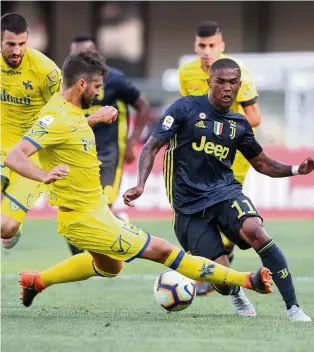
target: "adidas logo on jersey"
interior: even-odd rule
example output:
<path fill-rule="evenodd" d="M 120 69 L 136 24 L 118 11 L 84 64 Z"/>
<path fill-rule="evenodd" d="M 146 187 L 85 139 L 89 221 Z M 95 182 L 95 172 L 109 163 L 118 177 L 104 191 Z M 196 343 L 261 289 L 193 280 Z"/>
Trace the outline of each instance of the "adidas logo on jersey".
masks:
<path fill-rule="evenodd" d="M 195 126 L 195 127 L 200 128 L 206 128 L 206 127 L 203 121 L 200 121 L 196 123 Z"/>

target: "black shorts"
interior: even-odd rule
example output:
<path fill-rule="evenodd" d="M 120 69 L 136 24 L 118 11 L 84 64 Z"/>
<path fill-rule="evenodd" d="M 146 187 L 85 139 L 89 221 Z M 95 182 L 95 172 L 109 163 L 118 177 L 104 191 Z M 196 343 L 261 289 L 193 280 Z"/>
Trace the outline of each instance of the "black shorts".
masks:
<path fill-rule="evenodd" d="M 111 144 L 102 149 L 97 151 L 98 158 L 101 163 L 100 168 L 100 178 L 101 184 L 104 190 L 104 194 L 107 196 L 109 205 L 113 204 L 117 198 L 120 186 L 122 174 L 124 158 L 125 154 L 125 146 L 123 149 L 119 147 L 118 143 L 111 143 Z"/>
<path fill-rule="evenodd" d="M 225 254 L 225 251 L 221 236 L 221 232 L 241 249 L 249 249 L 250 245 L 240 238 L 240 231 L 243 221 L 249 217 L 256 217 L 262 218 L 248 197 L 242 195 L 214 205 L 200 212 L 189 215 L 175 212 L 175 222 L 174 227 L 177 238 L 184 250 L 194 255 L 202 256 L 209 259 L 213 260 Z"/>

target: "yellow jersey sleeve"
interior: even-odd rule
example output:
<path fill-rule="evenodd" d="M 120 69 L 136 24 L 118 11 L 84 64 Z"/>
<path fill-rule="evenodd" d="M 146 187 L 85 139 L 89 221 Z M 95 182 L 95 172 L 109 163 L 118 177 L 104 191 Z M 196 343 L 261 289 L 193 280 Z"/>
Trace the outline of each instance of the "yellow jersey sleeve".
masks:
<path fill-rule="evenodd" d="M 48 102 L 52 95 L 60 91 L 62 83 L 62 77 L 61 70 L 56 66 L 54 67 L 50 67 L 43 72 L 42 79 L 42 85 L 41 83 L 42 90 L 42 94 L 46 102 Z"/>
<path fill-rule="evenodd" d="M 245 102 L 253 99 L 257 97 L 259 95 L 258 94 L 255 83 L 250 72 L 245 68 L 247 67 L 242 66 L 241 69 L 241 78 L 242 84 L 237 96 L 237 101 L 240 102 Z"/>
<path fill-rule="evenodd" d="M 184 81 L 185 71 L 184 66 L 180 66 L 178 70 L 178 75 L 180 90 L 181 95 L 183 96 L 187 96 L 189 95 L 189 91 L 188 90 L 185 86 L 185 79 Z"/>
<path fill-rule="evenodd" d="M 48 114 L 43 114 L 34 124 L 30 130 L 24 135 L 23 139 L 27 140 L 35 146 L 38 150 L 54 145 L 60 144 L 65 142 L 69 133 L 69 129 L 67 124 L 61 116 L 55 116 Z"/>

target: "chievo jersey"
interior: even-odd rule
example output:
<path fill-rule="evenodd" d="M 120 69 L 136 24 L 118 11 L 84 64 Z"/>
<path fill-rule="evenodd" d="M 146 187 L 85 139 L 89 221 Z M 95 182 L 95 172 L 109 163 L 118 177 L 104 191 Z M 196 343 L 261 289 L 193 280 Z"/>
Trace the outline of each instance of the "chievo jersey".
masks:
<path fill-rule="evenodd" d="M 3 154 L 6 154 L 22 137 L 35 121 L 40 110 L 55 92 L 59 91 L 61 86 L 61 72 L 55 63 L 43 54 L 36 50 L 28 48 L 25 52 L 22 62 L 18 68 L 11 68 L 4 60 L 2 54 L 0 55 L 1 67 L 1 148 Z"/>
<path fill-rule="evenodd" d="M 39 151 L 39 159 L 43 168 L 48 171 L 58 165 L 63 164 L 69 166 L 70 172 L 66 177 L 49 185 L 49 193 L 48 198 L 51 205 L 61 206 L 82 212 L 86 212 L 103 207 L 104 203 L 103 191 L 100 184 L 99 175 L 99 169 L 100 163 L 97 157 L 94 133 L 90 127 L 82 109 L 75 106 L 66 101 L 59 93 L 56 93 L 45 106 L 41 111 L 38 119 L 23 138 L 32 143 Z"/>

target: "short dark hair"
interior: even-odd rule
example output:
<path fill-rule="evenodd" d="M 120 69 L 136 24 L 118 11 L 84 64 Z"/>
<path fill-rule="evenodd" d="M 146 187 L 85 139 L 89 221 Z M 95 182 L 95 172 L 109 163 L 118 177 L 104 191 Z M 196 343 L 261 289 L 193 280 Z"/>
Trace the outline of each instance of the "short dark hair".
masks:
<path fill-rule="evenodd" d="M 1 33 L 2 33 L 6 30 L 13 33 L 18 34 L 20 34 L 28 31 L 28 24 L 25 18 L 21 15 L 17 13 L 6 13 L 8 14 L 4 14 L 1 18 Z"/>
<path fill-rule="evenodd" d="M 239 70 L 240 75 L 241 75 L 241 71 L 240 67 L 234 60 L 227 58 L 223 58 L 216 61 L 212 64 L 210 68 L 210 72 L 211 74 L 216 72 L 218 69 L 222 69 L 225 68 Z"/>
<path fill-rule="evenodd" d="M 196 35 L 200 37 L 208 37 L 213 36 L 217 33 L 221 33 L 221 31 L 218 23 L 214 21 L 203 21 L 199 23 L 196 29 Z"/>
<path fill-rule="evenodd" d="M 88 41 L 90 41 L 94 42 L 94 38 L 90 35 L 88 33 L 80 32 L 82 33 L 77 33 L 73 38 L 72 42 L 77 43 Z"/>
<path fill-rule="evenodd" d="M 103 76 L 107 73 L 108 69 L 105 64 L 105 60 L 103 56 L 96 52 L 87 51 L 89 52 L 79 52 L 71 54 L 66 58 L 62 67 L 62 72 L 64 83 L 67 87 L 71 87 L 83 76 L 88 81 L 92 81 L 95 75 L 99 75 Z"/>

